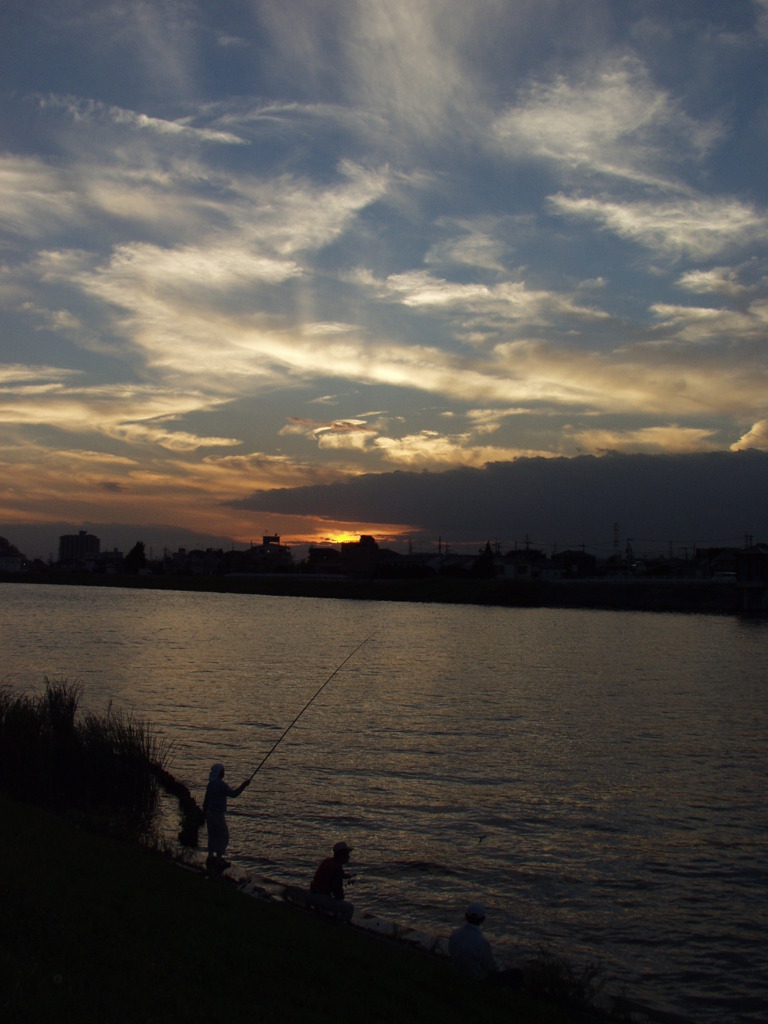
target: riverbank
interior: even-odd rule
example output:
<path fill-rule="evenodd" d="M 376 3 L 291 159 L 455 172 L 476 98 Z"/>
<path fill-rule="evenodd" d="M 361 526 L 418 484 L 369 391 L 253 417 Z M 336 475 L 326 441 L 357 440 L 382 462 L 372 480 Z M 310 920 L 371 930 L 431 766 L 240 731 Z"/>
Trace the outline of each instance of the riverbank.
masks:
<path fill-rule="evenodd" d="M 643 578 L 535 580 L 479 579 L 439 576 L 420 579 L 365 579 L 323 576 L 299 573 L 204 576 L 68 573 L 50 573 L 0 574 L 0 582 L 248 594 L 353 600 L 368 600 L 539 608 L 576 608 L 727 615 L 746 614 L 742 594 L 736 583 L 729 580 L 663 580 Z"/>
<path fill-rule="evenodd" d="M 250 898 L 225 881 L 207 879 L 197 870 L 185 870 L 169 858 L 89 832 L 52 813 L 0 796 L 0 845 L 4 868 L 0 881 L 0 1007 L 6 1020 L 119 1024 L 140 1021 L 187 1022 L 193 1019 L 249 1024 L 258 1018 L 261 1022 L 336 1024 L 341 1020 L 374 1022 L 429 1021 L 488 1024 L 570 1024 L 587 1019 L 583 1014 L 502 989 L 482 989 L 455 976 L 447 961 L 351 927 L 336 925 L 279 902 Z"/>

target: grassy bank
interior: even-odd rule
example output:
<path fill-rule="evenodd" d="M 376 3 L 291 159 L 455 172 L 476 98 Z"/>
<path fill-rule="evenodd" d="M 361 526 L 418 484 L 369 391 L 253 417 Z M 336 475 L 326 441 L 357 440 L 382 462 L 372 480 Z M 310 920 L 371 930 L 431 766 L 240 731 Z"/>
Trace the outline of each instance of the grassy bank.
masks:
<path fill-rule="evenodd" d="M 563 1024 L 584 1018 L 541 1001 L 507 991 L 482 989 L 455 976 L 446 962 L 350 927 L 338 926 L 280 903 L 251 899 L 224 881 L 212 881 L 139 847 L 82 830 L 51 812 L 0 796 L 2 870 L 0 885 L 0 1009 L 4 1019 L 20 1022 L 179 1022 L 313 1022 L 422 1021 L 536 1024 Z"/>
<path fill-rule="evenodd" d="M 83 687 L 65 681 L 49 681 L 46 677 L 44 692 L 39 695 L 20 694 L 0 682 L 0 790 L 44 806 L 77 808 L 81 811 L 111 818 L 128 835 L 135 837 L 151 829 L 159 791 L 152 771 L 164 771 L 169 755 L 168 747 L 149 725 L 110 707 L 106 715 L 78 712 Z"/>
<path fill-rule="evenodd" d="M 106 714 L 79 713 L 82 685 L 45 679 L 44 693 L 38 696 L 14 692 L 9 684 L 0 682 L 0 790 L 46 807 L 75 809 L 102 831 L 108 829 L 124 838 L 153 840 L 160 788 L 178 798 L 182 817 L 181 841 L 194 846 L 202 814 L 186 786 L 173 777 L 167 768 L 171 748 L 148 723 L 109 707 Z"/>

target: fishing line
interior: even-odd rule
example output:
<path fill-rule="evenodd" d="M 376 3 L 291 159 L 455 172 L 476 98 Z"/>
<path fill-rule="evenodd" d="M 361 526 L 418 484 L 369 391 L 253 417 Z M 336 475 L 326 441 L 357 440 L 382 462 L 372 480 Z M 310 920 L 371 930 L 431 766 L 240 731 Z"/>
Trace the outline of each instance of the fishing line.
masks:
<path fill-rule="evenodd" d="M 353 656 L 374 636 L 376 631 L 374 631 L 351 651 L 318 689 L 290 723 L 260 762 L 253 772 L 248 781 L 250 783 L 254 777 L 288 733 L 323 690 Z"/>

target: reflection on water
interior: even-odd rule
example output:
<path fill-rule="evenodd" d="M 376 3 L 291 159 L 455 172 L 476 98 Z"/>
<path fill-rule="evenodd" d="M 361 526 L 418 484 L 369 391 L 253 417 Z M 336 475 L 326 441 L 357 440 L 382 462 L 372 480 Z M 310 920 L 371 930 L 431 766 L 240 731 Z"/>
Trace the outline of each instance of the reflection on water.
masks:
<path fill-rule="evenodd" d="M 765 1020 L 768 1001 L 763 965 L 768 923 L 764 842 L 768 824 L 764 786 L 768 757 L 768 697 L 763 669 L 768 651 L 768 625 L 727 618 L 614 612 L 505 609 L 0 585 L 0 672 L 17 686 L 39 690 L 44 676 L 82 681 L 85 706 L 101 712 L 110 701 L 156 724 L 174 747 L 173 771 L 201 799 L 211 762 L 223 760 L 233 784 L 250 774 L 302 707 L 361 640 L 375 634 L 346 664 L 286 736 L 230 813 L 233 860 L 275 883 L 305 884 L 319 859 L 340 836 L 354 845 L 357 908 L 445 936 L 471 898 L 481 897 L 489 909 L 487 929 L 503 961 L 547 947 L 581 961 L 600 959 L 610 980 L 644 1002 L 705 1022 Z"/>

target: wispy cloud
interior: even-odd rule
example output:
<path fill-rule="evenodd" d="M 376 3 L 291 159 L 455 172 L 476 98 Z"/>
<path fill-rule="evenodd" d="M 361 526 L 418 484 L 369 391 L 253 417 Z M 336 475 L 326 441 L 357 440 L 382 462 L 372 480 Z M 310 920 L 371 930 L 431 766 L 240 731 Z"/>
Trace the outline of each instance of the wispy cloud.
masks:
<path fill-rule="evenodd" d="M 206 127 L 194 127 L 189 117 L 176 120 L 161 118 L 75 96 L 50 96 L 39 97 L 40 110 L 60 109 L 78 125 L 90 124 L 96 126 L 114 127 L 118 129 L 134 129 L 138 132 L 146 131 L 174 137 L 186 136 L 196 141 L 228 145 L 244 145 L 248 141 L 234 133 Z"/>
<path fill-rule="evenodd" d="M 768 224 L 768 213 L 740 200 L 698 197 L 681 199 L 677 201 L 619 201 L 602 197 L 574 197 L 558 194 L 551 197 L 551 204 L 556 211 L 569 217 L 593 221 L 622 238 L 632 241 L 654 252 L 660 258 L 688 258 L 706 260 L 724 253 L 739 253 L 763 240 Z"/>
<path fill-rule="evenodd" d="M 358 0 L 319 6 L 290 2 L 261 8 L 261 16 L 269 29 L 271 44 L 295 73 L 293 83 L 307 95 L 337 96 L 345 105 L 367 110 L 371 119 L 371 127 L 387 133 L 377 139 L 373 132 L 368 140 L 371 145 L 385 143 L 390 152 L 402 155 L 416 139 L 421 144 L 445 144 L 446 136 L 452 138 L 469 122 L 476 105 L 473 68 L 467 58 L 465 45 L 479 12 L 453 0 L 443 0 L 429 7 L 400 0 L 384 5 Z"/>
<path fill-rule="evenodd" d="M 687 159 L 702 159 L 724 133 L 717 123 L 700 123 L 689 117 L 666 91 L 653 84 L 645 66 L 638 59 L 623 57 L 607 63 L 578 77 L 568 78 L 560 74 L 549 80 L 533 82 L 521 95 L 516 105 L 498 117 L 494 129 L 500 144 L 514 158 L 554 162 L 567 178 L 600 177 L 667 189 L 680 187 L 669 175 Z"/>
<path fill-rule="evenodd" d="M 701 452 L 718 450 L 720 446 L 713 431 L 705 428 L 680 427 L 674 424 L 664 426 L 655 426 L 632 430 L 585 429 L 580 431 L 574 431 L 571 436 L 579 450 L 597 453 L 610 452 L 661 454 L 673 450 L 680 452 Z"/>

